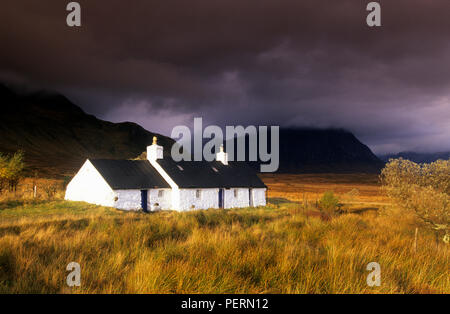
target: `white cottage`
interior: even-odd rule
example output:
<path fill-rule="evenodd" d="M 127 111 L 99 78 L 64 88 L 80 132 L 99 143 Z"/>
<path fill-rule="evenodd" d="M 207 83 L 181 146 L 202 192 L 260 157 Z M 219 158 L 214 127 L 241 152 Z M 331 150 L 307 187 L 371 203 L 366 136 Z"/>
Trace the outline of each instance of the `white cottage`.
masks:
<path fill-rule="evenodd" d="M 150 211 L 162 209 L 170 209 L 181 211 L 196 209 L 221 208 L 253 207 L 266 205 L 266 192 L 267 188 L 252 169 L 242 162 L 228 162 L 227 154 L 222 149 L 217 155 L 216 160 L 212 162 L 200 161 L 187 161 L 175 162 L 172 158 L 164 156 L 162 146 L 158 145 L 154 137 L 153 145 L 147 147 L 147 160 L 87 160 L 68 185 L 66 191 L 65 200 L 80 201 L 127 210 L 139 210 Z"/>

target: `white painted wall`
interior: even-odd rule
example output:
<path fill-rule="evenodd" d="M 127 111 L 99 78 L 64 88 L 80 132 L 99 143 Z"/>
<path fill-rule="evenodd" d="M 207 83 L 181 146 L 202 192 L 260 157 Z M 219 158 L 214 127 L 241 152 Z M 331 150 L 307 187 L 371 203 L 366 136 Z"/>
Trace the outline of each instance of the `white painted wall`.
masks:
<path fill-rule="evenodd" d="M 172 190 L 170 189 L 150 189 L 148 193 L 148 207 L 149 211 L 151 210 L 152 206 L 156 203 L 158 203 L 160 208 L 164 210 L 172 209 Z M 162 191 L 162 195 L 160 198 L 159 193 L 161 191 Z"/>
<path fill-rule="evenodd" d="M 73 201 L 82 201 L 94 204 L 113 207 L 115 202 L 114 201 L 115 193 L 89 160 L 87 160 L 76 175 L 70 182 L 66 188 L 65 199 Z"/>
<path fill-rule="evenodd" d="M 141 190 L 115 190 L 117 198 L 114 207 L 124 210 L 141 210 Z M 151 210 L 153 204 L 158 203 L 160 208 L 164 210 L 172 209 L 172 193 L 171 189 L 148 189 L 147 192 L 147 205 L 148 211 L 152 211 Z M 159 191 L 163 191 L 163 195 L 159 197 Z"/>
<path fill-rule="evenodd" d="M 253 206 L 255 207 L 262 206 L 266 206 L 266 188 L 254 188 L 256 189 L 252 189 L 252 194 Z"/>
<path fill-rule="evenodd" d="M 139 190 L 114 190 L 116 198 L 117 196 L 117 200 L 115 203 L 113 207 L 123 210 L 140 210 L 141 208 L 141 191 Z"/>
<path fill-rule="evenodd" d="M 183 211 L 193 210 L 192 205 L 197 209 L 219 208 L 219 189 L 201 189 L 201 196 L 198 200 L 196 193 L 197 189 L 179 189 L 180 199 L 180 207 L 176 210 Z M 232 188 L 230 189 L 224 189 L 224 208 L 228 209 L 233 208 L 250 207 L 250 190 L 247 188 Z M 254 207 L 266 205 L 266 188 L 258 188 L 256 189 L 252 189 L 252 198 Z M 236 198 L 234 193 L 235 189 L 237 192 Z"/>
<path fill-rule="evenodd" d="M 197 189 L 179 189 L 180 201 L 180 205 L 179 210 L 182 211 L 192 210 L 192 206 L 194 206 L 194 209 L 199 209 L 218 208 L 218 193 L 219 189 L 200 189 L 200 198 L 197 198 Z"/>
<path fill-rule="evenodd" d="M 248 207 L 249 205 L 249 189 L 247 188 L 232 188 L 230 189 L 225 189 L 224 192 L 224 208 L 229 209 L 229 208 L 233 208 Z M 235 191 L 237 192 L 237 196 L 235 198 Z"/>

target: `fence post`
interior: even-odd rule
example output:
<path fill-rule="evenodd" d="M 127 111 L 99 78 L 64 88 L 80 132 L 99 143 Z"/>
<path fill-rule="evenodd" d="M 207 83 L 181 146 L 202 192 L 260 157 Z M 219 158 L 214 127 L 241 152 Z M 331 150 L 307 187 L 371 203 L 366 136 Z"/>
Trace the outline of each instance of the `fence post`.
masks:
<path fill-rule="evenodd" d="M 418 227 L 416 227 L 415 230 L 414 246 L 414 253 L 417 253 L 417 243 L 418 231 Z"/>

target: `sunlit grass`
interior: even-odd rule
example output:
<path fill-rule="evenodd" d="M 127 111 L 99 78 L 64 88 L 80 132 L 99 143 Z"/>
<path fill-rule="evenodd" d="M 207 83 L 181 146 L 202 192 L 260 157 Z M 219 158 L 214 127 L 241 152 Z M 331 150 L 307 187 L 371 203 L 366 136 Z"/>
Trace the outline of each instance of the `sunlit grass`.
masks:
<path fill-rule="evenodd" d="M 424 230 L 420 230 L 417 253 L 413 251 L 414 233 L 414 219 L 393 209 L 357 214 L 345 214 L 326 221 L 307 213 L 315 208 L 304 209 L 298 202 L 276 201 L 263 208 L 197 211 L 184 213 L 164 212 L 149 214 L 131 213 L 84 203 L 42 200 L 11 203 L 10 201 L 0 203 L 0 292 L 5 293 L 429 293 L 450 293 L 449 246 L 437 243 L 433 235 Z M 66 265 L 73 261 L 81 264 L 81 287 L 73 288 L 66 287 Z M 381 266 L 381 287 L 368 287 L 366 265 L 370 262 L 378 262 Z"/>

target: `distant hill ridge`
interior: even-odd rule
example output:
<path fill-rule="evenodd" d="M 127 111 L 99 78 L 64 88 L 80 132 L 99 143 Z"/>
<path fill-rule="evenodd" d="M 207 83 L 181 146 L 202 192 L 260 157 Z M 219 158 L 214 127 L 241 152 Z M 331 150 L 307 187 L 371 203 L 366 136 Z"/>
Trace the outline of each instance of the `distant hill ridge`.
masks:
<path fill-rule="evenodd" d="M 389 161 L 390 158 L 395 158 L 393 159 L 400 158 L 407 159 L 417 163 L 430 163 L 440 159 L 445 160 L 446 160 L 450 159 L 450 151 L 448 152 L 423 153 L 417 152 L 402 152 L 395 154 L 387 154 L 379 156 L 381 160 L 385 161 L 385 162 Z"/>
<path fill-rule="evenodd" d="M 5 86 L 0 84 L 0 104 L 2 113 L 0 117 L 0 151 L 10 153 L 20 149 L 25 151 L 27 164 L 30 172 L 38 171 L 42 174 L 50 176 L 72 174 L 78 169 L 86 158 L 98 158 L 127 159 L 136 157 L 151 143 L 154 135 L 158 136 L 160 144 L 169 146 L 173 143 L 172 139 L 146 130 L 137 124 L 129 122 L 119 123 L 114 123 L 101 120 L 92 115 L 88 115 L 80 108 L 61 95 L 53 93 L 43 92 L 21 95 L 13 92 Z"/>
<path fill-rule="evenodd" d="M 41 92 L 26 94 L 16 93 L 4 85 L 0 84 L 0 104 L 2 112 L 0 116 L 0 152 L 10 153 L 20 149 L 25 151 L 30 173 L 36 170 L 42 175 L 54 176 L 71 175 L 78 169 L 86 158 L 132 159 L 140 155 L 152 141 L 153 136 L 157 135 L 159 143 L 168 148 L 175 142 L 170 138 L 148 131 L 132 122 L 116 123 L 101 120 L 92 115 L 87 114 L 65 97 L 57 93 Z M 332 129 L 325 130 L 311 129 L 280 129 L 280 163 L 279 172 L 292 173 L 317 172 L 379 172 L 384 163 L 375 156 L 367 146 L 363 144 L 349 131 Z M 165 149 L 165 154 L 170 154 L 170 149 Z"/>

